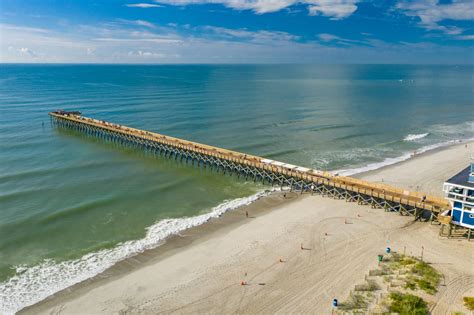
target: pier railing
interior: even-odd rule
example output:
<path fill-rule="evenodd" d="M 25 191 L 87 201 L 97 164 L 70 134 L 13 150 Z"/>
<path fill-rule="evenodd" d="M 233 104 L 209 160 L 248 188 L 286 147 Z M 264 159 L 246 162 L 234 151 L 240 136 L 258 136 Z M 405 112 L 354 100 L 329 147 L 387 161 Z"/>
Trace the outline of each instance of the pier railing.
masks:
<path fill-rule="evenodd" d="M 114 141 L 136 145 L 169 158 L 184 160 L 205 168 L 208 167 L 237 174 L 237 176 L 287 187 L 293 190 L 316 193 L 363 204 L 368 204 L 374 207 L 383 208 L 387 211 L 396 211 L 402 214 L 413 215 L 417 218 L 421 218 L 427 211 L 434 220 L 439 212 L 450 207 L 445 199 L 426 195 L 419 192 L 414 192 L 379 183 L 375 183 L 350 177 L 334 175 L 328 172 L 316 170 L 268 159 L 261 157 L 229 150 L 160 134 L 81 116 L 76 112 L 50 112 L 54 124 L 61 126 L 78 130 L 82 132 Z"/>

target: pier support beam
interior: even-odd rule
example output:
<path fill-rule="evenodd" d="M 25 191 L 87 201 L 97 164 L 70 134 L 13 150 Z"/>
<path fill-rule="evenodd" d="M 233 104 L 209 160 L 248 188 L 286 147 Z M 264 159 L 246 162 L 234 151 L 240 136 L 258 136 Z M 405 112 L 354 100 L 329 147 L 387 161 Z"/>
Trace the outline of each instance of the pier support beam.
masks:
<path fill-rule="evenodd" d="M 263 184 L 267 182 L 277 185 L 282 189 L 289 186 L 290 191 L 299 189 L 300 194 L 310 189 L 312 194 L 316 193 L 336 199 L 343 199 L 347 202 L 356 202 L 360 205 L 369 205 L 373 208 L 382 208 L 386 211 L 397 211 L 402 215 L 414 215 L 416 220 L 420 219 L 424 211 L 431 211 L 431 222 L 435 217 L 434 212 L 438 213 L 447 207 L 443 202 L 439 201 L 416 207 L 419 197 L 410 194 L 400 193 L 398 189 L 386 185 L 382 187 L 369 182 L 341 176 L 335 176 L 327 173 L 295 166 L 289 168 L 288 164 L 206 145 L 149 132 L 81 116 L 72 112 L 57 111 L 50 113 L 52 124 L 56 127 L 72 129 L 92 137 L 98 137 L 117 145 L 139 148 L 156 156 L 163 156 L 178 161 L 183 161 L 204 170 L 209 166 L 211 172 L 214 168 L 218 174 L 222 168 L 222 174 L 237 173 L 238 178 L 243 177 L 247 180 L 261 180 Z M 437 198 L 427 198 L 432 200 Z"/>

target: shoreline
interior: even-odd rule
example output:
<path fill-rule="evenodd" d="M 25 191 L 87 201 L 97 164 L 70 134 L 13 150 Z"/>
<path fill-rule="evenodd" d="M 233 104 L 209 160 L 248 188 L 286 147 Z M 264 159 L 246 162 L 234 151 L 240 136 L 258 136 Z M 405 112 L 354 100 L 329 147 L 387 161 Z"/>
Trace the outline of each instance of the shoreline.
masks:
<path fill-rule="evenodd" d="M 473 138 L 468 139 L 452 140 L 451 141 L 443 142 L 433 145 L 428 145 L 421 148 L 415 151 L 415 155 L 408 153 L 395 158 L 391 158 L 387 159 L 382 162 L 378 163 L 370 164 L 362 167 L 344 170 L 340 170 L 330 171 L 333 172 L 346 171 L 350 172 L 355 171 L 361 169 L 369 168 L 373 165 L 375 166 L 380 165 L 375 168 L 353 173 L 347 176 L 358 178 L 360 178 L 364 175 L 379 171 L 382 171 L 388 167 L 393 166 L 427 155 L 435 153 L 454 146 L 462 145 L 466 145 L 474 142 Z M 393 160 L 393 163 L 383 164 L 388 160 Z M 416 152 L 421 149 L 421 153 Z"/>
<path fill-rule="evenodd" d="M 214 218 L 205 223 L 187 229 L 181 233 L 172 235 L 162 241 L 164 242 L 156 247 L 137 254 L 120 261 L 105 271 L 98 274 L 93 277 L 73 285 L 50 296 L 39 302 L 21 309 L 17 314 L 29 314 L 30 310 L 34 313 L 41 312 L 43 305 L 49 303 L 50 300 L 60 299 L 64 301 L 69 301 L 88 292 L 91 288 L 95 288 L 121 278 L 128 273 L 138 269 L 144 268 L 164 259 L 168 258 L 178 253 L 181 249 L 195 245 L 216 237 L 225 236 L 226 232 L 233 229 L 258 216 L 262 216 L 293 202 L 309 196 L 306 194 L 301 195 L 295 192 L 286 192 L 274 191 L 269 195 L 262 197 L 248 205 L 244 205 L 236 209 L 228 211 L 217 218 Z M 249 219 L 244 215 L 247 210 L 249 213 Z M 285 193 L 287 198 L 282 198 Z M 38 306 L 39 310 L 35 310 Z"/>
<path fill-rule="evenodd" d="M 249 211 L 250 215 L 255 214 L 258 218 L 286 207 L 296 202 L 300 202 L 308 198 L 308 194 L 291 193 L 291 199 L 282 199 L 283 192 L 273 192 L 266 196 L 262 197 L 248 205 L 229 210 L 217 218 L 212 218 L 208 221 L 200 225 L 187 229 L 179 234 L 171 236 L 162 241 L 161 245 L 120 261 L 105 271 L 91 278 L 64 289 L 33 305 L 25 308 L 21 312 L 25 313 L 34 312 L 40 312 L 47 309 L 58 302 L 66 303 L 84 295 L 89 291 L 120 279 L 134 271 L 145 268 L 171 257 L 184 249 L 218 238 L 243 225 L 249 220 L 245 218 L 245 211 Z M 371 177 L 375 179 L 381 174 L 409 162 L 455 148 L 463 147 L 467 144 L 471 145 L 473 141 L 469 141 L 436 148 L 422 153 L 410 159 L 387 165 L 375 170 L 371 170 L 358 174 L 354 177 L 362 178 Z M 340 203 L 342 201 L 333 201 Z"/>

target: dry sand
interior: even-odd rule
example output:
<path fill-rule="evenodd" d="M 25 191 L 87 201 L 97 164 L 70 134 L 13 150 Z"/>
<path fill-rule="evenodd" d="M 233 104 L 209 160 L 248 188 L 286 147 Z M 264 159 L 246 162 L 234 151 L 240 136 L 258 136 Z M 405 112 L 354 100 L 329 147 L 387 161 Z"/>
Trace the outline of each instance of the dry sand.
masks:
<path fill-rule="evenodd" d="M 354 285 L 361 282 L 369 271 L 377 266 L 377 256 L 388 246 L 397 251 L 419 256 L 424 245 L 424 259 L 442 272 L 445 278 L 435 298 L 436 303 L 432 309 L 432 314 L 449 314 L 453 311 L 466 311 L 462 305 L 462 296 L 474 294 L 474 242 L 442 238 L 438 236 L 439 226 L 423 222 L 413 222 L 413 218 L 338 200 L 314 196 L 292 194 L 287 202 L 281 194 L 260 200 L 246 208 L 239 209 L 207 224 L 186 232 L 184 236 L 173 238 L 158 250 L 142 254 L 117 267 L 115 271 L 64 291 L 23 311 L 27 313 L 101 314 L 116 313 L 124 314 L 191 313 L 298 313 L 330 314 L 332 298 L 345 299 Z M 474 147 L 472 142 L 467 150 L 463 144 L 422 155 L 408 161 L 360 176 L 368 180 L 381 181 L 413 190 L 417 189 L 441 196 L 442 181 L 468 165 L 469 153 Z M 245 211 L 249 211 L 253 218 L 245 219 Z M 248 285 L 242 286 L 240 281 L 246 281 Z M 300 249 L 301 242 L 305 249 Z"/>

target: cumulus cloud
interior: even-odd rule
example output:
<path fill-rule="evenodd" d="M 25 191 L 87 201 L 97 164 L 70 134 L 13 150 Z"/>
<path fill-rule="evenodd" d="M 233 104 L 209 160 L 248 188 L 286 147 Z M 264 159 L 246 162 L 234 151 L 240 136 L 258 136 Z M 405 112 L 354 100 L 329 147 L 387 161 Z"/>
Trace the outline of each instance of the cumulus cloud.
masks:
<path fill-rule="evenodd" d="M 290 33 L 271 30 L 232 29 L 214 26 L 191 26 L 179 25 L 161 26 L 157 23 L 155 28 L 144 28 L 136 24 L 119 23 L 115 20 L 107 23 L 88 25 L 78 25 L 70 29 L 53 29 L 34 32 L 19 26 L 5 25 L 1 28 L 0 55 L 2 62 L 44 62 L 65 63 L 69 62 L 106 63 L 242 63 L 332 62 L 345 62 L 358 63 L 367 62 L 384 63 L 388 62 L 399 63 L 421 62 L 430 63 L 469 63 L 472 59 L 472 51 L 469 47 L 402 43 L 387 43 L 373 39 L 356 40 L 348 39 L 333 34 L 323 33 L 318 35 L 318 41 L 306 41 Z"/>
<path fill-rule="evenodd" d="M 441 3 L 437 0 L 424 0 L 412 1 L 402 0 L 398 2 L 396 7 L 409 16 L 418 17 L 420 20 L 419 25 L 429 30 L 434 30 L 441 31 L 449 35 L 458 35 L 462 33 L 464 29 L 454 26 L 439 25 L 439 22 L 447 20 L 470 21 L 474 20 L 474 1 L 470 0 L 454 0 L 450 3 Z"/>
<path fill-rule="evenodd" d="M 157 4 L 143 3 L 137 3 L 135 4 L 126 4 L 125 6 L 129 7 L 142 8 L 157 8 L 162 6 Z"/>
<path fill-rule="evenodd" d="M 233 9 L 242 10 L 252 10 L 260 14 L 278 11 L 299 2 L 294 0 L 154 0 L 156 2 L 164 4 L 182 6 L 187 5 L 210 4 L 221 4 Z"/>
<path fill-rule="evenodd" d="M 160 53 L 155 52 L 138 50 L 139 51 L 129 51 L 128 54 L 129 56 L 148 57 L 155 57 L 162 58 L 166 57 L 166 54 Z"/>
<path fill-rule="evenodd" d="M 275 12 L 279 11 L 297 4 L 307 4 L 310 15 L 323 15 L 335 19 L 341 19 L 349 16 L 358 9 L 357 8 L 356 4 L 362 0 L 155 0 L 155 2 L 171 5 L 180 5 L 215 4 L 221 4 L 230 8 L 238 10 L 252 10 L 257 13 L 260 14 Z"/>
<path fill-rule="evenodd" d="M 311 5 L 309 7 L 309 11 L 310 15 L 323 15 L 329 17 L 334 20 L 341 19 L 345 18 L 349 16 L 357 10 L 356 4 L 359 0 L 313 0 Z"/>
<path fill-rule="evenodd" d="M 18 51 L 21 54 L 26 55 L 37 59 L 38 55 L 35 51 L 31 49 L 26 47 L 21 47 L 23 48 L 19 48 Z"/>

